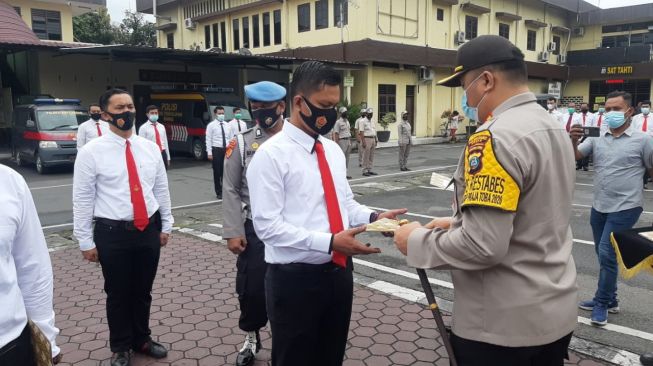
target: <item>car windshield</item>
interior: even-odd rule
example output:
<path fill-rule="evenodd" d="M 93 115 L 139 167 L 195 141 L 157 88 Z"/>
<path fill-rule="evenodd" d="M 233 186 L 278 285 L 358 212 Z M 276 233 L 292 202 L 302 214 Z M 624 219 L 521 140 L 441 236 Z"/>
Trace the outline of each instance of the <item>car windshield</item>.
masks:
<path fill-rule="evenodd" d="M 89 119 L 87 112 L 80 110 L 70 109 L 72 110 L 41 110 L 37 111 L 38 122 L 40 130 L 44 131 L 65 130 L 76 130 L 80 124 Z"/>

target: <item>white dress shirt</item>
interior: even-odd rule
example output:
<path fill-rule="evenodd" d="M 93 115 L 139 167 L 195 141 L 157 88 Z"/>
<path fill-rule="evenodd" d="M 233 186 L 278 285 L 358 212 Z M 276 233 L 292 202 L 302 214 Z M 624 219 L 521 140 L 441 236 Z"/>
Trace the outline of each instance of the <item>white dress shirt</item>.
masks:
<path fill-rule="evenodd" d="M 21 334 L 29 318 L 38 326 L 51 343 L 53 357 L 59 354 L 60 350 L 56 345 L 55 339 L 59 331 L 55 326 L 55 314 L 53 308 L 53 274 L 47 246 L 36 209 L 29 189 L 23 178 L 17 173 L 4 165 L 0 165 L 0 217 L 0 307 L 0 349 L 16 338 Z"/>
<path fill-rule="evenodd" d="M 155 143 L 156 145 L 156 136 L 154 128 L 156 128 L 159 132 L 162 147 L 166 154 L 168 162 L 170 159 L 170 154 L 168 146 L 168 142 L 165 127 L 160 123 L 153 123 L 149 121 L 141 125 L 138 131 L 138 135 L 147 139 Z"/>
<path fill-rule="evenodd" d="M 287 121 L 283 127 L 282 131 L 272 137 L 259 147 L 247 170 L 247 174 L 254 227 L 258 236 L 265 244 L 265 260 L 269 263 L 298 263 L 321 264 L 331 261 L 330 247 L 331 233 L 320 172 L 318 166 L 317 157 L 313 150 L 315 139 L 305 133 Z M 356 202 L 346 177 L 346 163 L 344 155 L 337 143 L 319 136 L 324 147 L 326 156 L 336 189 L 344 228 L 354 227 L 369 223 L 370 216 L 373 211 Z"/>
<path fill-rule="evenodd" d="M 81 250 L 94 249 L 92 224 L 93 218 L 97 217 L 130 222 L 134 219 L 126 161 L 126 140 L 110 131 L 109 133 L 92 141 L 78 153 L 74 168 L 73 191 L 74 234 L 80 245 Z M 129 139 L 131 146 L 131 151 L 135 161 L 149 217 L 159 210 L 162 222 L 162 232 L 167 233 L 171 232 L 173 222 L 166 170 L 158 146 L 145 138 L 133 134 Z"/>
<path fill-rule="evenodd" d="M 552 109 L 554 110 L 549 110 L 547 111 L 550 117 L 551 116 L 558 124 L 562 125 L 562 123 L 563 113 L 562 113 L 556 109 Z M 566 120 L 565 122 L 565 127 L 566 125 Z"/>
<path fill-rule="evenodd" d="M 97 126 L 98 124 L 100 127 L 100 129 L 103 135 L 110 131 L 108 123 L 102 120 L 97 121 L 90 119 L 79 125 L 77 132 L 77 148 L 79 149 L 93 139 L 98 137 Z"/>
<path fill-rule="evenodd" d="M 239 120 L 234 118 L 228 123 L 231 127 L 233 135 L 236 136 L 241 133 L 246 131 L 248 129 L 245 121 Z"/>
<path fill-rule="evenodd" d="M 649 135 L 653 135 L 653 116 L 649 113 L 647 116 L 647 128 L 645 132 L 644 127 L 644 115 L 645 114 L 641 113 L 634 116 L 633 116 L 631 124 L 636 130 L 644 132 L 648 134 Z"/>
<path fill-rule="evenodd" d="M 224 142 L 228 144 L 231 139 L 235 136 L 229 122 L 215 120 L 208 124 L 206 131 L 206 150 L 208 155 L 212 157 L 212 148 L 215 147 L 224 148 L 227 146 L 223 146 L 223 138 L 222 140 L 223 128 L 224 130 L 225 138 Z"/>
<path fill-rule="evenodd" d="M 570 127 L 576 125 L 582 125 L 582 120 L 580 117 L 580 113 L 578 113 L 574 112 L 572 116 L 572 121 Z M 562 128 L 566 129 L 570 114 L 566 111 L 562 116 L 560 120 Z"/>
<path fill-rule="evenodd" d="M 589 112 L 588 111 L 585 115 L 581 112 L 579 115 L 580 124 L 583 126 L 590 127 L 596 127 L 595 117 L 593 113 Z"/>

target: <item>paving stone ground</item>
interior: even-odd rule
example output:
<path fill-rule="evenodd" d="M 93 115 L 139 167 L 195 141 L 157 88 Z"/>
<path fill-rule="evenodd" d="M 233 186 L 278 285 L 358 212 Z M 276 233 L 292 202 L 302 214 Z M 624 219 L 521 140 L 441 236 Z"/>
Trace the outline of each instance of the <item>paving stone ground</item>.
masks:
<path fill-rule="evenodd" d="M 167 359 L 157 360 L 136 356 L 132 360 L 133 366 L 156 365 L 235 365 L 235 356 L 244 339 L 242 332 L 238 329 L 238 303 L 234 292 L 235 272 L 235 258 L 224 246 L 176 233 L 167 247 L 163 248 L 157 277 L 154 285 L 151 324 L 153 337 L 169 348 Z M 355 284 L 354 302 L 345 365 L 353 366 L 362 365 L 376 366 L 393 365 L 450 365 L 429 311 L 422 306 Z M 78 249 L 71 248 L 51 253 L 55 279 L 55 302 L 56 322 L 61 331 L 58 341 L 64 355 L 63 365 L 105 365 L 111 354 L 108 345 L 108 330 L 105 315 L 105 299 L 101 269 L 97 265 L 83 261 Z M 268 365 L 270 358 L 269 347 L 271 343 L 269 329 L 264 329 L 261 335 L 264 348 L 255 365 Z M 572 352 L 566 365 L 590 366 L 607 365 Z"/>

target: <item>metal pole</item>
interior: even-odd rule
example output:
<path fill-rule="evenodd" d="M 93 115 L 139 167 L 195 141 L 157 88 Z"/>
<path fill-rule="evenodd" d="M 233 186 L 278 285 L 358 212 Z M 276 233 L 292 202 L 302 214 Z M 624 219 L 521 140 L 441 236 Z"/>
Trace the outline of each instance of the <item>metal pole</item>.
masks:
<path fill-rule="evenodd" d="M 442 340 L 450 360 L 450 366 L 457 366 L 457 364 L 449 336 L 442 317 L 429 281 L 424 269 L 416 269 L 423 289 L 425 293 L 430 309 L 432 313 Z"/>

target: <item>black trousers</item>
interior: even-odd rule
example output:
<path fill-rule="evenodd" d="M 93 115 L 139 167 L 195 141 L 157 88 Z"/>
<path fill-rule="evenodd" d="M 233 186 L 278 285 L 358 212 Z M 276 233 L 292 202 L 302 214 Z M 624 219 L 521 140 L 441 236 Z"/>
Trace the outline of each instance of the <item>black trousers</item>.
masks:
<path fill-rule="evenodd" d="M 152 299 L 151 292 L 158 265 L 160 253 L 160 237 L 161 223 L 157 212 L 155 222 L 149 224 L 143 232 L 136 230 L 128 230 L 123 227 L 111 226 L 96 222 L 94 230 L 94 237 L 105 282 L 104 289 L 107 295 L 106 306 L 109 331 L 110 348 L 112 352 L 120 352 L 141 347 L 145 342 L 149 341 L 151 332 L 149 327 L 150 309 Z"/>
<path fill-rule="evenodd" d="M 0 366 L 14 366 L 18 365 L 25 366 L 31 366 L 35 365 L 34 355 L 31 343 L 31 336 L 29 327 L 27 324 L 26 326 L 19 336 L 0 349 Z"/>
<path fill-rule="evenodd" d="M 256 331 L 264 327 L 268 321 L 265 298 L 265 287 L 264 283 L 267 264 L 264 259 L 265 251 L 264 243 L 258 238 L 254 230 L 252 220 L 246 220 L 245 224 L 245 228 L 247 244 L 246 248 L 238 257 L 236 265 L 237 266 L 236 287 L 241 312 L 239 320 L 239 325 L 240 329 L 247 332 L 252 331 Z"/>
<path fill-rule="evenodd" d="M 169 167 L 168 163 L 169 163 L 166 151 L 164 150 L 162 151 L 161 152 L 162 157 L 164 164 L 166 171 Z"/>
<path fill-rule="evenodd" d="M 571 333 L 556 341 L 546 345 L 529 347 L 505 347 L 461 338 L 452 333 L 451 340 L 457 362 L 459 366 L 487 366 L 491 365 L 512 366 L 564 366 L 564 359 L 568 359 L 568 348 L 572 335 Z"/>
<path fill-rule="evenodd" d="M 324 265 L 292 264 L 283 265 L 269 264 L 265 279 L 266 300 L 272 335 L 272 366 L 337 366 L 342 365 L 347 340 L 352 307 L 353 285 L 351 259 L 346 270 L 329 263 Z"/>
<path fill-rule="evenodd" d="M 215 191 L 217 196 L 222 196 L 222 185 L 224 166 L 225 149 L 217 147 L 212 147 L 212 165 L 213 171 L 214 185 Z"/>

